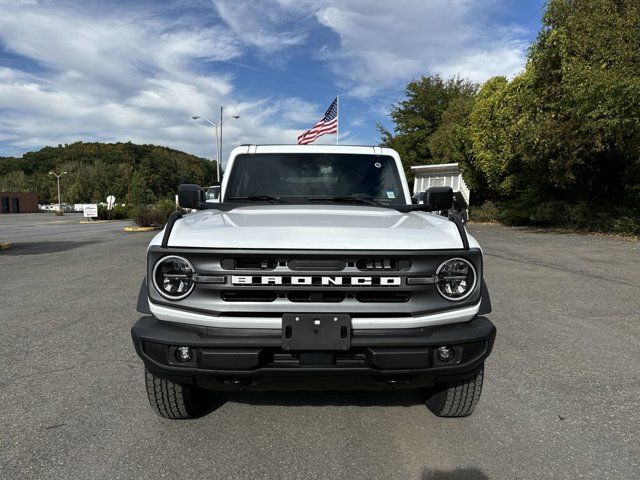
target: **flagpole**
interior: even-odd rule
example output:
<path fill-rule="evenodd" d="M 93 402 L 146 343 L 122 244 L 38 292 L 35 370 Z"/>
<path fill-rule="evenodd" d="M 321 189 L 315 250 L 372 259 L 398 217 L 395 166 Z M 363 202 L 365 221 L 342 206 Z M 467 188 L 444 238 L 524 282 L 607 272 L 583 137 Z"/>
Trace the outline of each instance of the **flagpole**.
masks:
<path fill-rule="evenodd" d="M 337 119 L 336 126 L 336 145 L 339 145 L 339 95 L 337 95 L 336 98 L 336 115 Z"/>

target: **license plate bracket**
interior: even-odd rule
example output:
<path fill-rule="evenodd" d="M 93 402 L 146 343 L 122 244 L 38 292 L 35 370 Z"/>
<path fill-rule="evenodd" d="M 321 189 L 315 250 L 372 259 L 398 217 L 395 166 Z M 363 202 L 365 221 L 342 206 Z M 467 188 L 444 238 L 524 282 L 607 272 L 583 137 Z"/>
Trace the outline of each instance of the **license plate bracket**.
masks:
<path fill-rule="evenodd" d="M 282 321 L 282 349 L 287 350 L 304 350 L 308 351 L 339 350 L 343 351 L 350 349 L 351 331 L 351 317 L 347 314 L 284 314 Z"/>

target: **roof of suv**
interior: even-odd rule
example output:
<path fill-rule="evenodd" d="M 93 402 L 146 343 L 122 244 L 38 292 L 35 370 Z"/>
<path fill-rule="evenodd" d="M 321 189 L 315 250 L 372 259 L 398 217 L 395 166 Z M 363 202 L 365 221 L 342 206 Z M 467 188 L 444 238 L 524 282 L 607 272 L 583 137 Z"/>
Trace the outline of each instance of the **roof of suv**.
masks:
<path fill-rule="evenodd" d="M 375 146 L 339 145 L 316 144 L 312 145 L 283 144 L 255 145 L 245 144 L 234 148 L 230 155 L 231 157 L 240 154 L 277 153 L 327 153 L 362 154 L 385 155 L 397 156 L 397 153 L 392 149 Z"/>

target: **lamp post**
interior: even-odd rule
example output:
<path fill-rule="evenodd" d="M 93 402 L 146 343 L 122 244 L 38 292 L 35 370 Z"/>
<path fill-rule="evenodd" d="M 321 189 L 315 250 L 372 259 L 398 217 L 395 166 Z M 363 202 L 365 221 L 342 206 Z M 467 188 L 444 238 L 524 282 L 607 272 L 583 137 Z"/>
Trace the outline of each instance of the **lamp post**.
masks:
<path fill-rule="evenodd" d="M 193 115 L 192 118 L 194 120 L 202 119 L 214 127 L 215 131 L 216 139 L 217 171 L 217 181 L 220 182 L 221 180 L 221 174 L 222 148 L 222 129 L 223 121 L 231 118 L 238 119 L 240 115 L 230 115 L 223 118 L 223 105 L 220 108 L 220 121 L 217 123 L 212 122 L 207 118 L 203 116 L 197 115 Z M 218 133 L 218 128 L 220 128 L 220 133 Z"/>
<path fill-rule="evenodd" d="M 61 203 L 60 182 L 60 177 L 61 177 L 69 172 L 64 171 L 59 174 L 58 174 L 52 171 L 49 172 L 50 175 L 54 175 L 57 179 L 57 183 L 58 201 L 58 210 L 61 211 Z"/>

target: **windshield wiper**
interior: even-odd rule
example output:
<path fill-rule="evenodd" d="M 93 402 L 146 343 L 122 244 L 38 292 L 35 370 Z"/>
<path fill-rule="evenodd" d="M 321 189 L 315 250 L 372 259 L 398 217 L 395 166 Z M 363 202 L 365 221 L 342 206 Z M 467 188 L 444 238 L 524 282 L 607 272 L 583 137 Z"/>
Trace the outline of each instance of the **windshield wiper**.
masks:
<path fill-rule="evenodd" d="M 285 203 L 281 198 L 269 195 L 251 195 L 247 196 L 241 196 L 227 197 L 226 200 L 229 201 L 266 201 L 274 203 Z"/>
<path fill-rule="evenodd" d="M 327 201 L 339 203 L 344 203 L 348 202 L 364 204 L 378 206 L 387 206 L 372 199 L 356 195 L 349 196 L 319 197 L 310 197 L 306 199 L 309 201 Z"/>

